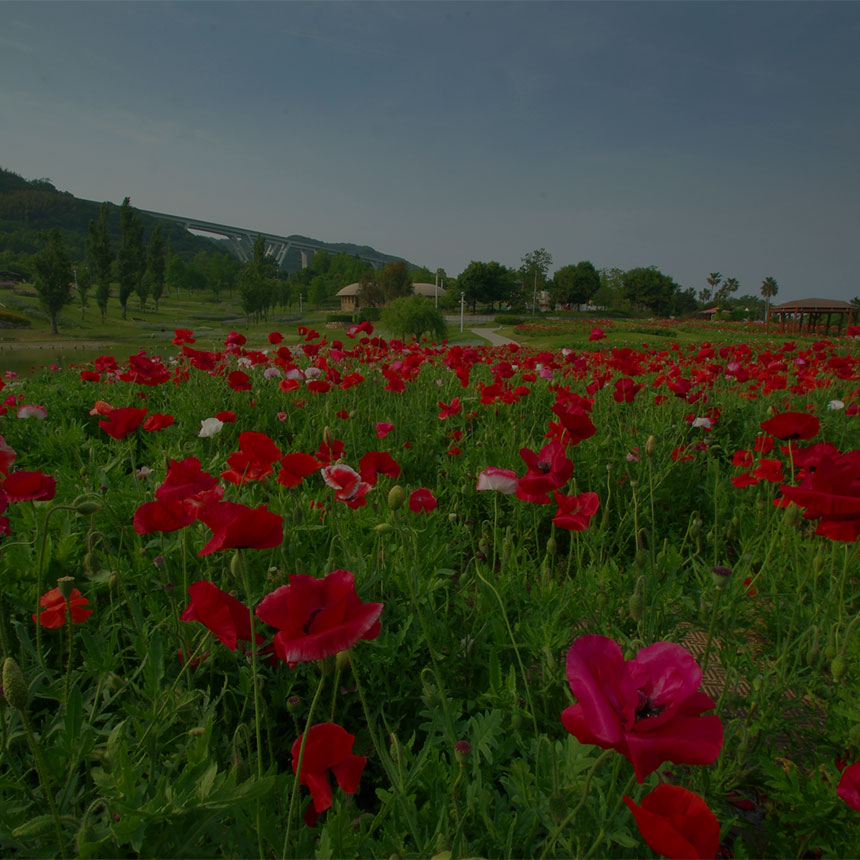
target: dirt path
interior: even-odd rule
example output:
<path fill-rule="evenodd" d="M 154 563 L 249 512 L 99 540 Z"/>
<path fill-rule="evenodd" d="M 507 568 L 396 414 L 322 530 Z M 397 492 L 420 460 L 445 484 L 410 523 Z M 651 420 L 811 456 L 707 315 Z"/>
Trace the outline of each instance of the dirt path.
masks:
<path fill-rule="evenodd" d="M 470 330 L 474 333 L 488 340 L 493 345 L 501 345 L 512 344 L 519 345 L 516 341 L 501 335 L 497 334 L 495 330 L 488 328 L 471 328 Z"/>

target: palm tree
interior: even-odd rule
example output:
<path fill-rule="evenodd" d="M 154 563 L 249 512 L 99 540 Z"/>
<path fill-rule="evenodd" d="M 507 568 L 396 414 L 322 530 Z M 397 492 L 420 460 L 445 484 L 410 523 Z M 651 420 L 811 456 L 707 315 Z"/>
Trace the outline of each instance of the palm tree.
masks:
<path fill-rule="evenodd" d="M 713 272 L 708 275 L 706 280 L 710 288 L 710 294 L 713 295 L 717 290 L 721 282 L 721 273 L 717 272 Z"/>
<path fill-rule="evenodd" d="M 769 321 L 769 311 L 770 299 L 776 295 L 778 291 L 778 283 L 773 277 L 769 276 L 762 281 L 761 288 L 761 295 L 766 299 L 766 309 L 765 318 L 766 322 Z"/>

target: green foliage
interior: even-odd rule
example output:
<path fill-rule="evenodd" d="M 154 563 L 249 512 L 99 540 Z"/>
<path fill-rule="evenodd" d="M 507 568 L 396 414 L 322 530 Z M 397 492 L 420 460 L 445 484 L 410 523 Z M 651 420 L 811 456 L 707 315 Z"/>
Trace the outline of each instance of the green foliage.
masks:
<path fill-rule="evenodd" d="M 412 336 L 418 339 L 425 333 L 437 340 L 441 340 L 445 337 L 446 327 L 442 314 L 434 307 L 434 303 L 424 296 L 414 295 L 400 297 L 384 308 L 382 314 L 382 323 L 386 328 L 402 337 Z"/>
<path fill-rule="evenodd" d="M 0 327 L 12 328 L 21 327 L 26 327 L 30 325 L 30 320 L 22 314 L 4 309 L 0 309 Z"/>
<path fill-rule="evenodd" d="M 522 293 L 517 284 L 514 271 L 494 261 L 488 262 L 472 261 L 457 280 L 457 288 L 464 293 L 465 301 L 472 306 L 473 312 L 479 302 L 486 305 L 522 303 Z"/>
<path fill-rule="evenodd" d="M 679 285 L 670 277 L 662 273 L 655 266 L 630 269 L 623 274 L 622 283 L 623 295 L 628 301 L 645 309 L 656 315 L 665 317 L 689 313 L 695 310 L 697 306 L 692 288 L 682 291 Z"/>
<path fill-rule="evenodd" d="M 582 261 L 577 264 L 563 267 L 556 272 L 550 284 L 550 292 L 554 302 L 562 304 L 585 304 L 599 291 L 601 284 L 601 276 L 590 261 Z"/>
<path fill-rule="evenodd" d="M 133 293 L 143 291 L 143 279 L 145 268 L 145 257 L 142 226 L 130 204 L 130 200 L 127 196 L 123 201 L 120 213 L 122 236 L 116 259 L 117 278 L 119 282 L 119 299 L 122 310 L 122 318 L 126 318 L 128 300 Z"/>

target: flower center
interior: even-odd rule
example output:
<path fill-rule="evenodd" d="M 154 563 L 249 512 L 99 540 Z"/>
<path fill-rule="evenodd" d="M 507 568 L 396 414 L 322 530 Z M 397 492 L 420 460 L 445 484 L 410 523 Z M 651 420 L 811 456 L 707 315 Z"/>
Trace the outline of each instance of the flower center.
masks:
<path fill-rule="evenodd" d="M 306 635 L 310 635 L 310 629 L 316 617 L 322 610 L 322 607 L 312 610 L 309 616 L 307 621 L 302 625 L 302 630 Z"/>
<path fill-rule="evenodd" d="M 638 691 L 638 702 L 634 720 L 638 721 L 659 716 L 665 709 L 666 705 L 654 705 L 648 697 L 640 690 Z"/>
<path fill-rule="evenodd" d="M 549 473 L 551 470 L 551 466 L 548 462 L 544 461 L 538 461 L 536 465 L 538 470 L 545 474 Z"/>

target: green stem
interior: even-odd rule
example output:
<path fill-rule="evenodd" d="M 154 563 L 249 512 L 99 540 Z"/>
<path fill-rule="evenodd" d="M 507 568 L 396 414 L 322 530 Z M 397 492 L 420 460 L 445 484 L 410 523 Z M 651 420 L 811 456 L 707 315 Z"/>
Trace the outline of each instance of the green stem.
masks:
<path fill-rule="evenodd" d="M 25 712 L 19 711 L 22 723 L 24 727 L 31 750 L 33 754 L 39 780 L 45 794 L 53 820 L 58 847 L 61 857 L 65 860 L 66 854 L 59 813 L 52 793 L 46 780 L 47 771 L 42 755 L 35 738 L 29 718 Z"/>
<path fill-rule="evenodd" d="M 69 598 L 64 598 L 67 616 L 66 624 L 68 633 L 68 654 L 64 688 L 64 701 L 68 704 L 70 688 L 70 679 L 72 663 L 73 639 L 73 626 L 71 606 Z"/>
<path fill-rule="evenodd" d="M 291 795 L 284 841 L 282 851 L 282 857 L 286 857 L 292 830 L 292 825 L 300 784 L 304 754 L 308 736 L 312 723 L 313 715 L 325 684 L 324 666 L 320 665 L 320 680 L 309 710 L 304 731 L 302 734 Z"/>
<path fill-rule="evenodd" d="M 612 754 L 613 750 L 605 750 L 595 761 L 589 770 L 586 779 L 579 802 L 567 815 L 564 819 L 557 827 L 551 838 L 548 842 L 540 856 L 540 860 L 544 860 L 550 851 L 554 848 L 557 841 L 561 834 L 567 827 L 583 806 L 588 796 L 593 777 L 599 765 Z"/>
<path fill-rule="evenodd" d="M 723 591 L 722 589 L 717 589 L 717 593 L 714 602 L 708 633 L 707 641 L 702 662 L 702 670 L 703 674 L 707 670 L 716 621 Z"/>

